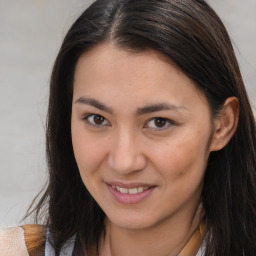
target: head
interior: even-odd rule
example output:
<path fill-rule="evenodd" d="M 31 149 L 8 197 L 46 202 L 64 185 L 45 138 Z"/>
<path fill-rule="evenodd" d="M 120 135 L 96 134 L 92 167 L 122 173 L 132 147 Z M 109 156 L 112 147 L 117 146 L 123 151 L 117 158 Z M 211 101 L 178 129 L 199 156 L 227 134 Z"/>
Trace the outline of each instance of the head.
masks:
<path fill-rule="evenodd" d="M 131 61 L 152 59 L 158 64 L 159 72 L 162 72 L 160 65 L 184 79 L 193 94 L 204 107 L 207 119 L 202 125 L 206 131 L 204 150 L 197 155 L 201 154 L 200 171 L 196 187 L 200 189 L 193 192 L 198 201 L 201 197 L 205 210 L 206 220 L 214 235 L 213 247 L 207 249 L 221 255 L 231 255 L 231 233 L 240 233 L 243 225 L 239 214 L 246 214 L 243 203 L 248 197 L 245 186 L 254 182 L 254 158 L 255 133 L 254 120 L 230 39 L 221 21 L 210 7 L 203 0 L 163 0 L 159 1 L 149 0 L 99 0 L 92 4 L 75 22 L 65 38 L 55 63 L 51 80 L 47 133 L 47 152 L 50 174 L 50 181 L 47 193 L 49 197 L 49 219 L 52 229 L 55 233 L 55 243 L 57 248 L 71 235 L 77 232 L 82 246 L 93 247 L 96 243 L 102 228 L 105 214 L 101 209 L 85 187 L 86 179 L 81 177 L 77 163 L 77 153 L 73 149 L 71 133 L 73 137 L 75 130 L 71 131 L 71 120 L 74 115 L 74 102 L 78 85 L 76 84 L 83 61 L 90 71 L 89 59 L 99 54 L 99 60 L 104 63 L 105 50 L 111 51 L 120 65 L 122 56 Z M 173 95 L 172 88 L 160 87 L 161 97 L 165 88 L 167 94 Z M 137 168 L 144 168 L 145 159 L 139 158 Z M 141 106 L 133 98 L 127 106 Z M 111 158 L 107 161 L 117 168 L 117 163 Z M 229 236 L 229 240 L 224 245 L 221 241 Z M 120 106 L 121 102 L 116 106 L 112 106 L 116 111 Z M 233 227 L 232 220 L 240 223 Z M 173 150 L 166 145 L 166 152 Z M 63 228 L 63 223 L 67 223 L 68 228 Z M 139 97 L 143 95 L 137 87 Z M 238 118 L 238 106 L 240 106 L 240 113 Z M 114 99 L 109 97 L 108 104 Z M 84 243 L 83 236 L 88 238 Z M 220 251 L 216 251 L 218 243 Z M 143 103 L 147 104 L 144 96 Z M 154 99 L 152 93 L 149 98 Z M 248 208 L 256 206 L 251 204 Z M 175 85 L 176 94 L 178 89 Z"/>

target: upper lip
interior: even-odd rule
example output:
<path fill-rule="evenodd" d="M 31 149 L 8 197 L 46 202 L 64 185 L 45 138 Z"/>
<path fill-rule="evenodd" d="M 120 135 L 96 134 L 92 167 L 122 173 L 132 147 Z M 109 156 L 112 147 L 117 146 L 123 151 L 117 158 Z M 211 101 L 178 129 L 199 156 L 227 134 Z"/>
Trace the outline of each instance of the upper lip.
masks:
<path fill-rule="evenodd" d="M 109 181 L 105 183 L 112 186 L 117 186 L 123 188 L 127 188 L 127 189 L 131 188 L 144 187 L 152 187 L 157 186 L 149 183 L 137 182 L 124 182 L 126 183 L 119 181 Z"/>

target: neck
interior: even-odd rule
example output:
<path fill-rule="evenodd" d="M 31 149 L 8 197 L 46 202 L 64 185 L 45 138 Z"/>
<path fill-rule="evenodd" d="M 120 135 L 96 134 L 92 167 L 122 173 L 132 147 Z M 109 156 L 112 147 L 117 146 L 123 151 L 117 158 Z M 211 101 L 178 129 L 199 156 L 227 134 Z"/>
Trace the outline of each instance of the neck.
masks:
<path fill-rule="evenodd" d="M 199 225 L 202 218 L 202 207 L 200 206 L 192 217 L 192 218 L 187 221 L 180 221 L 174 218 L 171 221 L 167 220 L 152 227 L 141 230 L 133 230 L 123 229 L 115 225 L 108 220 L 106 220 L 106 234 L 104 244 L 104 253 L 100 254 L 101 255 L 115 256 L 119 255 L 126 256 L 134 255 L 147 256 L 159 255 L 178 256 L 176 255 L 185 256 L 191 256 L 190 251 L 195 249 L 201 243 L 201 240 L 193 234 Z M 193 236 L 194 241 L 196 238 L 197 243 L 193 242 L 192 243 L 194 247 L 192 250 L 190 238 Z"/>

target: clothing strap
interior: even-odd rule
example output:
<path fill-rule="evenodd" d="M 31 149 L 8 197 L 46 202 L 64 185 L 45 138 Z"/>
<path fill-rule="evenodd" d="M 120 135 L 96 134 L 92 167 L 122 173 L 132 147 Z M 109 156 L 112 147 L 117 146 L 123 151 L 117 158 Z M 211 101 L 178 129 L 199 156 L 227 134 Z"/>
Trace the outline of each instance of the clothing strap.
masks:
<path fill-rule="evenodd" d="M 204 221 L 202 221 L 199 226 L 195 231 L 185 246 L 182 250 L 178 255 L 179 256 L 199 256 L 204 255 L 204 240 L 206 232 L 206 225 Z"/>

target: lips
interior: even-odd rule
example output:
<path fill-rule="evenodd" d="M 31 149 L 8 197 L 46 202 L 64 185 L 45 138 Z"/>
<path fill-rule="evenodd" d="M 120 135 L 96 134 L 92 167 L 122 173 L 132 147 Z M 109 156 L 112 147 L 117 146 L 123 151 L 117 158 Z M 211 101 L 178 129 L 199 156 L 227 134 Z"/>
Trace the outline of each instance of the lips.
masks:
<path fill-rule="evenodd" d="M 118 182 L 110 182 L 106 184 L 111 194 L 117 202 L 118 202 L 122 204 L 135 204 L 145 200 L 146 198 L 150 196 L 151 192 L 157 187 L 149 184 L 136 183 L 132 183 L 126 184 Z"/>

